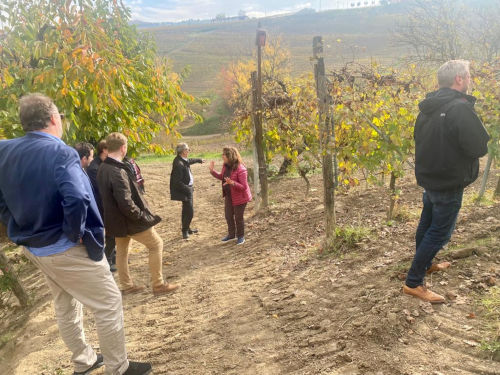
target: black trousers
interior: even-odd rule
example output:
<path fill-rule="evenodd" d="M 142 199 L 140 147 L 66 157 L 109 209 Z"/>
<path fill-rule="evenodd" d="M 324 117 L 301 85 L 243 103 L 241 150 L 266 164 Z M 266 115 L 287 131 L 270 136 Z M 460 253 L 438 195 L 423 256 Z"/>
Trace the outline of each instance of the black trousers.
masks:
<path fill-rule="evenodd" d="M 193 198 L 191 195 L 191 198 L 182 202 L 182 219 L 181 217 L 182 225 L 182 231 L 184 232 L 189 230 L 190 229 L 190 225 L 194 214 L 193 202 Z"/>
<path fill-rule="evenodd" d="M 115 242 L 115 238 L 105 235 L 105 243 L 104 252 L 109 264 L 115 264 L 116 254 Z"/>

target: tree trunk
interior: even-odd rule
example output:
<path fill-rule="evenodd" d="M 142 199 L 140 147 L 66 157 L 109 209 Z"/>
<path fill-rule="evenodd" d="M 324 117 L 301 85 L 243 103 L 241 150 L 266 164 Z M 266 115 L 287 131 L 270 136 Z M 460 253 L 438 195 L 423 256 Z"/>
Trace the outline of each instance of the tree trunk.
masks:
<path fill-rule="evenodd" d="M 489 151 L 487 161 L 484 172 L 483 173 L 481 185 L 480 190 L 478 196 L 478 202 L 483 197 L 486 189 L 487 182 L 493 159 L 492 153 L 490 152 Z"/>
<path fill-rule="evenodd" d="M 28 296 L 14 272 L 11 266 L 10 266 L 8 257 L 4 253 L 6 249 L 12 248 L 7 245 L 0 249 L 0 269 L 3 273 L 3 278 L 7 278 L 10 288 L 18 299 L 21 306 L 25 308 L 28 304 L 29 299 Z"/>
<path fill-rule="evenodd" d="M 396 177 L 393 172 L 391 172 L 390 187 L 390 204 L 388 214 L 388 220 L 392 220 L 394 215 L 394 210 L 396 203 L 397 199 L 396 188 Z"/>
<path fill-rule="evenodd" d="M 305 198 L 308 198 L 310 193 L 310 182 L 308 178 L 307 177 L 308 170 L 306 169 L 299 168 L 299 173 L 301 177 L 305 180 L 306 186 Z"/>
<path fill-rule="evenodd" d="M 283 176 L 287 174 L 288 172 L 288 170 L 292 163 L 292 159 L 288 158 L 289 157 L 284 157 L 284 159 L 280 167 L 278 174 L 278 176 Z"/>
<path fill-rule="evenodd" d="M 494 195 L 494 197 L 500 197 L 500 178 L 499 176 L 497 183 L 496 189 Z"/>

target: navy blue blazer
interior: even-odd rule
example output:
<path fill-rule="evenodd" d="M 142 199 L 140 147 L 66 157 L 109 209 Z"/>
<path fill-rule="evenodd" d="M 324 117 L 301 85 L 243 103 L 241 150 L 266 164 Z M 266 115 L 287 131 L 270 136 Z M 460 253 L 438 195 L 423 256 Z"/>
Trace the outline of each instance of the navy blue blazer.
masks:
<path fill-rule="evenodd" d="M 34 247 L 43 247 L 53 244 L 64 235 L 73 242 L 78 243 L 81 238 L 91 260 L 100 261 L 103 256 L 104 230 L 102 222 L 89 180 L 81 168 L 78 153 L 59 139 L 43 134 L 29 132 L 24 137 L 0 141 L 0 219 L 7 227 L 7 234 L 12 241 L 19 245 Z"/>

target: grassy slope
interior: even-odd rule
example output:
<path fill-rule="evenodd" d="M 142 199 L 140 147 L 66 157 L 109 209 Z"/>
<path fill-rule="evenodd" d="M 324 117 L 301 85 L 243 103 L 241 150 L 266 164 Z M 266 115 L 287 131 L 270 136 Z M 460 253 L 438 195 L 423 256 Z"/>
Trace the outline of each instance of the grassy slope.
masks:
<path fill-rule="evenodd" d="M 381 7 L 350 10 L 337 10 L 311 14 L 299 14 L 261 19 L 262 27 L 268 31 L 268 40 L 281 36 L 286 47 L 290 49 L 292 57 L 292 69 L 295 74 L 311 71 L 312 40 L 315 35 L 323 36 L 325 43 L 325 59 L 328 67 L 353 58 L 364 59 L 373 57 L 377 59 L 394 59 L 402 52 L 392 45 L 390 31 L 405 12 L 405 6 L 394 5 L 389 7 Z M 254 44 L 257 20 L 249 20 L 235 22 L 155 27 L 145 30 L 152 33 L 157 42 L 159 54 L 167 56 L 172 62 L 175 71 L 180 71 L 189 65 L 191 72 L 184 85 L 185 90 L 197 96 L 216 96 L 220 88 L 218 75 L 224 65 L 234 60 L 251 58 L 255 49 Z M 190 131 L 190 135 L 207 134 L 225 130 L 222 122 L 225 112 L 218 109 L 220 102 L 215 98 L 213 107 L 206 110 L 205 123 Z M 338 44 L 337 39 L 343 40 Z"/>

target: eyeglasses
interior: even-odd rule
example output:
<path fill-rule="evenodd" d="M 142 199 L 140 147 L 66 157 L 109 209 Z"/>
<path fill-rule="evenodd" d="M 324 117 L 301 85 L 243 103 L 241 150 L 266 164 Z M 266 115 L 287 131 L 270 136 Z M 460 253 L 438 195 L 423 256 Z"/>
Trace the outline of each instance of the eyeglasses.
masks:
<path fill-rule="evenodd" d="M 67 117 L 66 116 L 64 113 L 59 113 L 59 115 L 62 121 L 63 120 Z M 53 116 L 57 114 L 58 113 L 52 113 L 51 117 L 48 118 L 48 120 Z"/>

